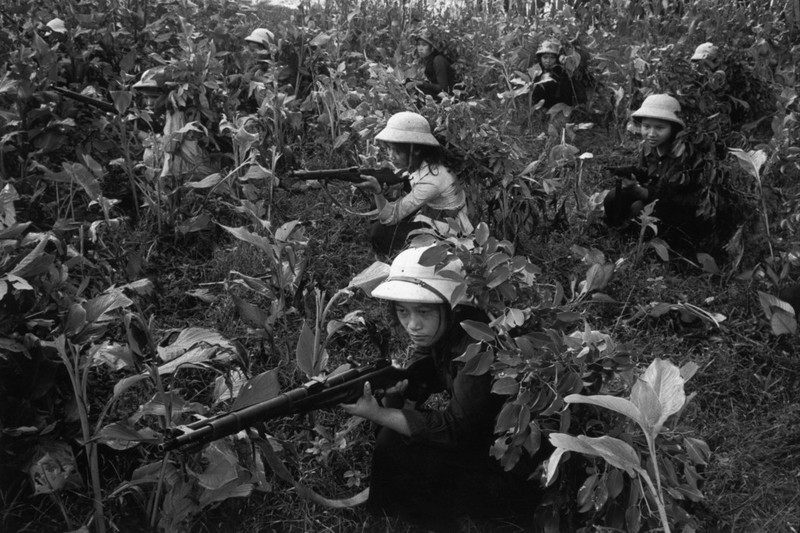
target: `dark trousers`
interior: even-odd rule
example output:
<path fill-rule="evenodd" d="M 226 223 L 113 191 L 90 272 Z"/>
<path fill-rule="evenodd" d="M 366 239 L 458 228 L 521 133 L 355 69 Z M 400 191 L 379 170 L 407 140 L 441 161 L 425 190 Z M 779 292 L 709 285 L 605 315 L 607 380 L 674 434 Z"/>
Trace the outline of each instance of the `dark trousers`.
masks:
<path fill-rule="evenodd" d="M 413 443 L 407 438 L 389 429 L 381 428 L 377 439 L 373 456 L 369 498 L 367 502 L 367 510 L 375 515 L 394 517 L 440 532 L 454 532 L 458 530 L 458 518 L 466 516 L 477 519 L 486 519 L 518 515 L 522 512 L 532 516 L 538 500 L 538 490 L 532 490 L 532 484 L 504 471 L 488 453 L 488 448 L 465 450 L 444 449 L 425 443 Z"/>
<path fill-rule="evenodd" d="M 388 257 L 393 255 L 404 248 L 410 232 L 417 229 L 428 227 L 426 223 L 410 220 L 406 220 L 394 225 L 386 225 L 378 222 L 372 225 L 369 235 L 372 248 L 375 253 Z"/>

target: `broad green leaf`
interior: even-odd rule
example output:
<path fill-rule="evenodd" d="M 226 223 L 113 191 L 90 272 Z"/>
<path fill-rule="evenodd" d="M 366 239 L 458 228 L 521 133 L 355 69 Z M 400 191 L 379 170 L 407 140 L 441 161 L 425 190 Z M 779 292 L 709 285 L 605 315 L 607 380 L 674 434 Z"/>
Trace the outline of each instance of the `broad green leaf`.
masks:
<path fill-rule="evenodd" d="M 746 171 L 749 175 L 759 181 L 760 181 L 760 172 L 761 168 L 767 159 L 767 155 L 765 151 L 761 150 L 751 151 L 744 152 L 746 151 L 736 148 L 729 148 L 730 153 L 736 157 L 742 169 Z"/>
<path fill-rule="evenodd" d="M 273 369 L 262 373 L 252 378 L 242 385 L 230 410 L 236 410 L 275 398 L 280 394 L 280 386 L 278 378 L 278 369 Z"/>
<path fill-rule="evenodd" d="M 702 440 L 689 437 L 684 437 L 684 446 L 691 461 L 695 464 L 706 465 L 711 455 L 710 447 Z"/>
<path fill-rule="evenodd" d="M 256 305 L 242 299 L 233 293 L 232 298 L 240 319 L 247 324 L 256 328 L 267 328 L 269 323 L 269 314 L 261 309 Z"/>
<path fill-rule="evenodd" d="M 476 321 L 469 320 L 460 323 L 462 327 L 473 339 L 490 343 L 495 340 L 495 335 L 493 330 L 489 326 L 484 323 Z"/>
<path fill-rule="evenodd" d="M 697 253 L 697 259 L 701 266 L 704 272 L 712 274 L 719 274 L 720 272 L 719 268 L 716 263 L 713 257 L 708 254 L 704 253 Z"/>
<path fill-rule="evenodd" d="M 125 308 L 133 304 L 132 300 L 128 298 L 118 289 L 113 289 L 90 300 L 83 304 L 86 311 L 86 316 L 85 318 L 87 323 L 110 321 L 111 317 L 105 316 L 116 309 Z"/>
<path fill-rule="evenodd" d="M 315 377 L 314 370 L 316 366 L 316 361 L 315 354 L 316 350 L 315 341 L 315 334 L 304 319 L 303 325 L 298 340 L 296 348 L 296 363 L 298 367 L 308 378 Z"/>
<path fill-rule="evenodd" d="M 494 361 L 494 355 L 492 351 L 488 350 L 488 351 L 483 352 L 478 356 L 472 358 L 467 361 L 463 370 L 468 375 L 475 375 L 477 376 L 486 374 Z"/>
<path fill-rule="evenodd" d="M 641 378 L 644 382 L 649 383 L 656 395 L 661 406 L 661 414 L 654 428 L 657 435 L 667 418 L 679 412 L 685 403 L 686 399 L 684 388 L 684 381 L 677 366 L 668 361 L 656 358 L 649 366 Z"/>
<path fill-rule="evenodd" d="M 225 350 L 238 351 L 234 344 L 217 331 L 209 328 L 191 327 L 181 331 L 175 341 L 167 346 L 159 346 L 157 350 L 159 358 L 164 361 L 169 361 L 183 354 L 190 349 L 198 345 L 202 345 L 215 346 Z"/>
<path fill-rule="evenodd" d="M 654 249 L 661 260 L 665 262 L 669 262 L 669 246 L 663 240 L 658 238 L 654 238 L 649 241 L 648 245 Z"/>
<path fill-rule="evenodd" d="M 104 341 L 103 343 L 93 346 L 89 351 L 89 356 L 93 365 L 97 365 L 104 364 L 112 370 L 120 370 L 126 368 L 132 368 L 134 364 L 133 354 L 128 345 Z"/>
<path fill-rule="evenodd" d="M 283 223 L 275 232 L 275 240 L 279 242 L 289 242 L 303 239 L 304 235 L 304 227 L 299 219 Z"/>
<path fill-rule="evenodd" d="M 558 448 L 593 456 L 599 456 L 615 467 L 625 471 L 632 477 L 642 469 L 640 460 L 634 449 L 622 440 L 607 436 L 592 438 L 581 435 L 576 437 L 562 433 L 554 433 L 550 435 L 550 442 Z"/>
<path fill-rule="evenodd" d="M 71 179 L 81 185 L 90 200 L 98 202 L 102 196 L 102 192 L 100 183 L 96 177 L 89 171 L 87 167 L 79 163 L 63 163 L 64 170 Z"/>
<path fill-rule="evenodd" d="M 521 408 L 521 406 L 515 402 L 506 402 L 496 420 L 494 433 L 498 434 L 502 434 L 516 427 L 517 422 Z"/>
<path fill-rule="evenodd" d="M 546 467 L 545 486 L 549 487 L 556 479 L 559 464 L 564 453 L 568 453 L 568 449 L 557 447 L 546 462 Z"/>
<path fill-rule="evenodd" d="M 484 222 L 480 222 L 475 229 L 475 241 L 478 246 L 482 246 L 486 244 L 490 236 L 488 225 Z"/>
<path fill-rule="evenodd" d="M 53 260 L 52 256 L 43 252 L 51 237 L 47 236 L 40 239 L 36 247 L 21 260 L 9 274 L 22 278 L 31 277 L 46 272 Z"/>
<path fill-rule="evenodd" d="M 613 263 L 599 264 L 596 263 L 591 265 L 586 274 L 586 292 L 591 292 L 596 290 L 600 290 L 606 287 L 613 277 L 615 266 Z"/>
<path fill-rule="evenodd" d="M 638 423 L 646 433 L 648 429 L 645 419 L 642 414 L 636 406 L 630 401 L 626 399 L 613 396 L 601 395 L 586 396 L 577 394 L 573 394 L 564 398 L 565 402 L 570 403 L 579 403 L 593 405 L 609 409 L 625 416 Z"/>
<path fill-rule="evenodd" d="M 205 508 L 213 503 L 225 501 L 231 498 L 248 498 L 252 493 L 255 486 L 251 483 L 243 483 L 238 479 L 232 481 L 225 485 L 217 489 L 203 491 L 199 497 L 198 502 L 201 509 Z"/>
<path fill-rule="evenodd" d="M 66 336 L 73 336 L 80 332 L 86 324 L 86 311 L 82 305 L 78 303 L 72 303 L 67 314 L 67 319 L 63 329 Z"/>
<path fill-rule="evenodd" d="M 205 448 L 203 452 L 203 457 L 206 461 L 207 466 L 205 471 L 201 473 L 195 473 L 199 484 L 204 488 L 210 490 L 218 489 L 229 483 L 238 479 L 238 473 L 237 469 L 238 461 L 235 454 L 226 443 L 219 441 L 215 441 Z"/>
<path fill-rule="evenodd" d="M 222 225 L 220 226 L 238 239 L 251 244 L 268 254 L 269 258 L 274 258 L 274 253 L 273 246 L 269 239 L 253 233 L 243 227 L 239 227 L 235 228 Z"/>
<path fill-rule="evenodd" d="M 797 334 L 797 319 L 793 313 L 789 313 L 782 309 L 776 309 L 771 317 L 770 321 L 772 332 L 776 335 L 793 335 Z"/>
<path fill-rule="evenodd" d="M 504 377 L 495 381 L 492 387 L 492 393 L 505 396 L 515 396 L 519 390 L 519 384 L 514 377 Z"/>
<path fill-rule="evenodd" d="M 132 448 L 136 446 L 141 442 L 157 442 L 160 437 L 154 430 L 146 427 L 138 430 L 121 422 L 115 422 L 104 427 L 97 433 L 97 441 L 110 447 L 116 450 L 124 450 Z"/>
<path fill-rule="evenodd" d="M 209 361 L 224 362 L 229 361 L 233 359 L 235 355 L 233 349 L 225 349 L 220 346 L 205 346 L 199 345 L 172 359 L 168 362 L 158 367 L 158 371 L 160 375 L 165 375 L 173 373 L 181 366 L 195 366 L 207 368 L 203 365 Z"/>
<path fill-rule="evenodd" d="M 214 400 L 215 405 L 225 401 L 229 400 L 238 396 L 242 388 L 248 379 L 245 373 L 238 368 L 234 368 L 224 374 L 220 374 L 215 378 L 212 396 Z"/>
<path fill-rule="evenodd" d="M 184 185 L 189 188 L 198 189 L 203 189 L 212 188 L 224 180 L 223 176 L 219 173 L 214 173 L 207 176 L 200 181 L 190 182 L 186 182 Z"/>
<path fill-rule="evenodd" d="M 794 316 L 795 312 L 791 305 L 775 296 L 765 293 L 761 291 L 757 291 L 761 307 L 767 319 L 771 319 L 775 310 L 781 310 Z"/>
<path fill-rule="evenodd" d="M 650 384 L 640 379 L 633 386 L 631 393 L 630 401 L 635 405 L 642 415 L 646 425 L 648 434 L 653 434 L 653 429 L 658 423 L 662 415 L 662 407 L 656 393 Z"/>
<path fill-rule="evenodd" d="M 373 290 L 389 276 L 390 265 L 379 261 L 375 261 L 368 267 L 353 278 L 348 285 L 348 288 L 357 288 L 363 290 L 367 295 L 371 295 Z"/>
<path fill-rule="evenodd" d="M 115 384 L 114 389 L 114 393 L 113 398 L 115 399 L 129 388 L 135 384 L 143 380 L 149 379 L 150 376 L 147 374 L 138 374 L 140 375 L 130 376 L 122 379 Z"/>

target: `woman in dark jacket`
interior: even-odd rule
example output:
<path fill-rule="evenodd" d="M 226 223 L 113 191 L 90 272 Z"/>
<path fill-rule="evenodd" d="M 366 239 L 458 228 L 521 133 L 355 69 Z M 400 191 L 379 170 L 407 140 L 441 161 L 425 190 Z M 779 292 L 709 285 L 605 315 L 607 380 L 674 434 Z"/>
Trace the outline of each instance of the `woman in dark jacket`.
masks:
<path fill-rule="evenodd" d="M 466 305 L 451 306 L 451 300 L 463 277 L 461 263 L 457 259 L 440 268 L 419 265 L 420 257 L 429 248 L 413 248 L 401 252 L 391 265 L 389 278 L 372 291 L 372 296 L 390 301 L 397 320 L 410 337 L 414 352 L 414 390 L 423 389 L 430 393 L 447 392 L 450 398 L 442 409 L 423 408 L 424 400 L 415 395 L 415 402 L 408 400 L 409 384 L 406 380 L 387 390 L 382 404 L 378 402 L 366 383 L 363 396 L 355 403 L 342 406 L 346 411 L 382 426 L 376 443 L 372 462 L 368 511 L 379 516 L 396 517 L 438 531 L 455 531 L 459 517 L 487 518 L 513 514 L 523 500 L 532 517 L 536 492 L 521 476 L 504 471 L 489 454 L 495 420 L 503 404 L 503 398 L 491 392 L 492 380 L 491 374 L 473 375 L 463 372 L 463 363 L 455 360 L 472 341 L 460 324 L 467 320 L 486 322 L 486 316 L 476 308 Z"/>
<path fill-rule="evenodd" d="M 542 108 L 547 109 L 558 103 L 562 103 L 572 106 L 575 102 L 575 91 L 570 76 L 560 63 L 559 58 L 561 47 L 557 41 L 544 41 L 536 52 L 536 58 L 542 70 L 534 79 L 532 94 L 532 104 L 534 105 L 543 100 Z"/>
<path fill-rule="evenodd" d="M 423 30 L 416 37 L 416 50 L 424 68 L 424 72 L 427 82 L 415 80 L 411 80 L 406 83 L 406 89 L 410 91 L 418 90 L 425 94 L 430 95 L 436 98 L 442 92 L 451 93 L 456 82 L 455 73 L 450 62 L 437 47 L 435 40 L 430 30 Z"/>

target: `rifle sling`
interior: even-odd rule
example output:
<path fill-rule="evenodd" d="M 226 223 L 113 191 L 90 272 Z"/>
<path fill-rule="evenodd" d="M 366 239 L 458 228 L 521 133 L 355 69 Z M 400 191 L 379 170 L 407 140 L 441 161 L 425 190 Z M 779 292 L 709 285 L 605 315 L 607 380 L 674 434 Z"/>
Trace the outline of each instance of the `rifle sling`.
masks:
<path fill-rule="evenodd" d="M 270 443 L 268 437 L 262 434 L 262 439 L 253 439 L 259 446 L 266 460 L 270 467 L 280 478 L 294 486 L 299 495 L 315 503 L 331 508 L 347 508 L 362 504 L 366 501 L 369 495 L 369 487 L 351 497 L 342 499 L 331 499 L 324 497 L 305 485 L 295 480 L 282 460 L 277 456 Z"/>
<path fill-rule="evenodd" d="M 346 207 L 339 202 L 330 192 L 327 188 L 326 182 L 322 182 L 322 187 L 325 192 L 334 204 L 339 207 L 343 210 L 348 214 L 366 217 L 374 218 L 378 213 L 377 209 L 362 213 L 356 212 Z"/>

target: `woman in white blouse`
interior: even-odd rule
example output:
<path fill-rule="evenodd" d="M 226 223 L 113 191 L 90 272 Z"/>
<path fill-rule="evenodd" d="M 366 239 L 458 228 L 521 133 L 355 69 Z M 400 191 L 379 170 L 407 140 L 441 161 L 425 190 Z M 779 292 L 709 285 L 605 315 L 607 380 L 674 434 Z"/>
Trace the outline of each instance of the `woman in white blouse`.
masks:
<path fill-rule="evenodd" d="M 387 144 L 393 165 L 408 176 L 410 191 L 395 201 L 389 201 L 384 197 L 382 187 L 375 177 L 363 175 L 364 180 L 356 186 L 374 195 L 377 208 L 377 223 L 371 228 L 370 237 L 373 249 L 379 256 L 390 256 L 405 246 L 408 235 L 413 230 L 430 226 L 431 222 L 439 222 L 444 229 L 445 218 L 454 218 L 459 222 L 463 231 L 470 232 L 472 227 L 467 216 L 466 196 L 460 181 L 443 163 L 442 147 L 432 134 L 428 121 L 421 115 L 411 112 L 401 112 L 390 117 L 385 128 L 375 138 Z"/>

